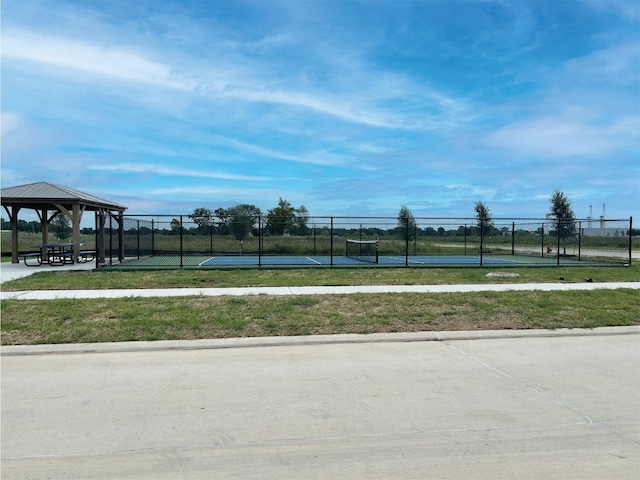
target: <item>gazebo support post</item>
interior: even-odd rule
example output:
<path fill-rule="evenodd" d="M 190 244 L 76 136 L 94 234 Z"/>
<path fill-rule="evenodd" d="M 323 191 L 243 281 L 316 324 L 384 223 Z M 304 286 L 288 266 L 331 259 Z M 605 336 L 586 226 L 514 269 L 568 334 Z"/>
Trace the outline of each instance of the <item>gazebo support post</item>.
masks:
<path fill-rule="evenodd" d="M 73 259 L 76 264 L 79 260 L 80 244 L 80 226 L 84 209 L 80 207 L 79 203 L 73 203 L 71 207 L 71 211 L 60 204 L 55 204 L 59 211 L 67 216 L 72 221 L 72 226 Z"/>
<path fill-rule="evenodd" d="M 105 217 L 105 213 L 104 209 L 99 209 L 101 210 L 96 211 L 96 240 L 97 262 L 97 268 L 101 264 L 105 263 L 105 246 L 104 239 Z"/>
<path fill-rule="evenodd" d="M 18 252 L 19 254 L 18 241 L 18 213 L 21 207 L 17 206 L 12 206 L 10 210 L 7 206 L 4 206 L 5 210 L 9 216 L 11 228 L 12 240 L 12 263 L 19 263 Z"/>

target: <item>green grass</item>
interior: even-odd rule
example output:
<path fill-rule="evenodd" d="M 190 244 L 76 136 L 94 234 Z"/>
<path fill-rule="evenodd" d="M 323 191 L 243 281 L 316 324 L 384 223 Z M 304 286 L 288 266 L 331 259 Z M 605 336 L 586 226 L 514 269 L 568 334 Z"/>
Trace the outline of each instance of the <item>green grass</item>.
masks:
<path fill-rule="evenodd" d="M 167 339 L 187 339 L 324 334 L 499 329 L 560 328 L 591 328 L 610 325 L 640 325 L 640 296 L 636 290 L 619 289 L 610 291 L 564 292 L 514 292 L 488 293 L 319 295 L 282 297 L 262 296 L 238 297 L 191 297 L 144 299 L 134 298 L 91 300 L 54 300 L 48 301 L 2 300 L 2 344 L 47 344 L 88 342 L 151 341 Z"/>
<path fill-rule="evenodd" d="M 640 296 L 636 289 L 541 292 L 539 291 L 486 293 L 318 295 L 275 297 L 261 295 L 244 297 L 212 297 L 136 298 L 34 301 L 24 300 L 2 300 L 1 341 L 3 345 L 214 338 L 258 336 L 453 330 L 553 328 L 592 328 L 603 326 L 640 324 Z M 219 287 L 326 285 L 439 284 L 516 282 L 584 282 L 587 277 L 597 282 L 640 281 L 640 267 L 557 267 L 510 269 L 508 273 L 519 273 L 521 278 L 496 279 L 485 276 L 496 269 L 482 268 L 407 269 L 254 269 L 193 271 L 185 270 L 141 272 L 42 272 L 1 285 L 4 290 Z"/>
<path fill-rule="evenodd" d="M 476 283 L 583 282 L 586 277 L 598 282 L 627 281 L 640 281 L 640 266 L 634 265 L 630 267 L 533 267 L 509 268 L 507 272 L 520 274 L 520 278 L 490 278 L 485 275 L 490 272 L 500 271 L 499 267 L 492 268 L 456 267 L 425 269 L 387 268 L 281 269 L 237 269 L 134 271 L 39 272 L 27 277 L 4 283 L 1 288 L 5 291 L 66 289 L 172 288 L 206 287 L 281 286 L 368 285 L 463 284 Z"/>

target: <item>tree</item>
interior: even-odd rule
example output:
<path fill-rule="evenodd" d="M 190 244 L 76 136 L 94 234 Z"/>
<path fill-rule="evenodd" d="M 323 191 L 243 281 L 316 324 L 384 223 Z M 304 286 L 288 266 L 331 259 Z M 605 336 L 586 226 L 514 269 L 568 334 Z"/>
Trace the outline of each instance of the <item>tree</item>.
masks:
<path fill-rule="evenodd" d="M 563 251 L 566 256 L 566 239 L 576 235 L 576 225 L 574 212 L 573 212 L 570 199 L 562 192 L 556 189 L 552 194 L 550 199 L 551 207 L 551 213 L 555 220 L 555 230 L 552 229 L 550 233 L 556 235 L 559 240 L 563 242 Z"/>
<path fill-rule="evenodd" d="M 64 239 L 71 235 L 72 231 L 71 221 L 65 214 L 60 213 L 51 221 L 50 226 L 51 231 L 56 234 L 56 237 L 60 240 Z"/>
<path fill-rule="evenodd" d="M 220 208 L 215 209 L 214 216 L 218 218 L 219 222 L 218 233 L 222 235 L 227 235 L 230 233 L 228 224 L 229 222 L 229 216 L 228 209 Z"/>
<path fill-rule="evenodd" d="M 289 233 L 289 230 L 293 227 L 295 220 L 295 209 L 290 202 L 283 200 L 280 196 L 278 206 L 268 211 L 267 214 L 266 224 L 265 229 L 272 235 L 284 235 L 285 232 Z"/>
<path fill-rule="evenodd" d="M 176 235 L 180 233 L 181 221 L 177 218 L 173 218 L 170 223 L 171 230 L 171 234 L 176 234 Z"/>
<path fill-rule="evenodd" d="M 298 208 L 294 208 L 289 201 L 283 200 L 280 196 L 278 206 L 268 211 L 266 221 L 265 229 L 272 235 L 282 235 L 286 234 L 297 235 L 307 235 L 307 223 L 309 219 L 309 212 L 303 204 Z"/>
<path fill-rule="evenodd" d="M 253 227 L 260 216 L 261 212 L 259 208 L 253 205 L 241 204 L 234 207 L 227 209 L 225 218 L 228 218 L 228 226 L 230 231 L 236 239 L 240 241 L 240 249 L 242 254 L 242 241 L 249 236 Z"/>
<path fill-rule="evenodd" d="M 410 240 L 415 237 L 416 228 L 416 224 L 415 219 L 411 211 L 406 205 L 402 205 L 400 209 L 398 217 L 398 221 L 399 229 L 403 239 Z"/>
<path fill-rule="evenodd" d="M 486 235 L 491 231 L 493 227 L 493 223 L 489 209 L 483 202 L 479 201 L 474 204 L 474 209 L 476 213 L 477 226 L 480 231 L 482 235 Z"/>
<path fill-rule="evenodd" d="M 198 231 L 201 233 L 207 233 L 207 227 L 211 226 L 214 215 L 214 213 L 212 210 L 202 207 L 195 209 L 193 213 L 188 216 L 192 221 L 198 225 Z"/>
<path fill-rule="evenodd" d="M 308 231 L 309 212 L 305 206 L 301 205 L 300 207 L 295 210 L 295 216 L 294 225 L 293 229 L 291 233 L 302 236 L 307 235 Z"/>

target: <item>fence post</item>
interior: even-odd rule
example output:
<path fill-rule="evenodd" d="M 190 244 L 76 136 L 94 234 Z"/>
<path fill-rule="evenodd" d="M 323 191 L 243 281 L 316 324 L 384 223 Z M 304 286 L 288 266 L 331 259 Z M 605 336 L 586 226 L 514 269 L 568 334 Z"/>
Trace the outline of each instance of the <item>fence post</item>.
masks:
<path fill-rule="evenodd" d="M 333 246 L 334 226 L 334 219 L 332 216 L 330 219 L 330 266 L 333 267 Z"/>
<path fill-rule="evenodd" d="M 512 256 L 515 256 L 515 222 L 512 222 Z"/>
<path fill-rule="evenodd" d="M 262 240 L 263 242 L 262 221 L 262 216 L 259 216 L 258 219 L 258 267 L 261 267 L 262 251 L 263 247 Z"/>
<path fill-rule="evenodd" d="M 560 237 L 561 227 L 561 218 L 558 218 L 557 227 L 557 255 L 556 253 L 557 261 L 557 266 L 561 265 L 560 264 L 560 253 L 561 241 Z"/>
<path fill-rule="evenodd" d="M 484 220 L 482 217 L 480 220 L 480 266 L 483 266 L 483 255 L 484 247 L 483 243 L 484 237 Z"/>
<path fill-rule="evenodd" d="M 139 219 L 135 222 L 137 222 L 137 258 L 140 259 L 140 221 Z"/>
<path fill-rule="evenodd" d="M 464 254 L 466 257 L 467 253 L 467 226 L 465 223 L 464 228 Z"/>
<path fill-rule="evenodd" d="M 582 223 L 580 220 L 578 223 L 578 261 L 582 260 L 581 259 L 581 250 L 582 230 Z"/>
<path fill-rule="evenodd" d="M 184 216 L 180 215 L 180 227 L 179 231 L 180 247 L 180 268 L 183 268 L 183 217 Z"/>
<path fill-rule="evenodd" d="M 111 214 L 109 216 L 109 265 L 112 266 L 113 264 L 113 227 L 112 223 L 113 218 Z"/>
<path fill-rule="evenodd" d="M 151 244 L 152 242 L 151 249 L 151 255 L 154 256 L 155 256 L 155 222 L 153 218 L 151 221 Z"/>
<path fill-rule="evenodd" d="M 628 263 L 630 267 L 632 263 L 632 237 L 633 239 L 632 231 L 632 227 L 633 223 L 632 220 L 632 216 L 630 216 L 629 221 L 629 242 L 628 247 L 629 259 Z"/>
<path fill-rule="evenodd" d="M 408 218 L 404 219 L 406 223 L 405 224 L 405 267 L 408 267 L 409 263 L 409 237 L 410 239 L 409 230 L 409 218 L 407 217 Z"/>

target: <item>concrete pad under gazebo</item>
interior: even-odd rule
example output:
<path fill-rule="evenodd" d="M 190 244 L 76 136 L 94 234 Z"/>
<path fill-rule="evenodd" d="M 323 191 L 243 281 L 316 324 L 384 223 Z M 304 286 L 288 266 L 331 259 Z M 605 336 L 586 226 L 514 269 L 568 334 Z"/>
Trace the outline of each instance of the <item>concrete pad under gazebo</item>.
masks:
<path fill-rule="evenodd" d="M 1 204 L 9 215 L 12 234 L 12 263 L 19 263 L 18 238 L 18 213 L 23 208 L 35 210 L 40 220 L 43 244 L 48 244 L 48 226 L 55 217 L 62 213 L 69 217 L 72 223 L 73 255 L 74 262 L 78 262 L 80 249 L 80 225 L 84 211 L 94 211 L 96 216 L 96 248 L 98 261 L 104 258 L 104 230 L 105 218 L 109 216 L 115 217 L 122 229 L 122 216 L 127 207 L 103 199 L 74 189 L 45 182 L 40 182 L 25 185 L 5 188 L 0 189 Z"/>

